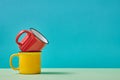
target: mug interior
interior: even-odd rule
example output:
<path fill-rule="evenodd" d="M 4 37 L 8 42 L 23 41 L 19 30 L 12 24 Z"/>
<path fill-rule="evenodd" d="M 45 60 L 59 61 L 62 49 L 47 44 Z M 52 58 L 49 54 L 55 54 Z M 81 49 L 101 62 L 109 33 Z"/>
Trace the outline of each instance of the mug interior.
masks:
<path fill-rule="evenodd" d="M 39 32 L 36 30 L 32 28 L 30 28 L 30 29 L 35 36 L 39 39 L 43 41 L 44 43 L 48 43 L 47 39 Z"/>

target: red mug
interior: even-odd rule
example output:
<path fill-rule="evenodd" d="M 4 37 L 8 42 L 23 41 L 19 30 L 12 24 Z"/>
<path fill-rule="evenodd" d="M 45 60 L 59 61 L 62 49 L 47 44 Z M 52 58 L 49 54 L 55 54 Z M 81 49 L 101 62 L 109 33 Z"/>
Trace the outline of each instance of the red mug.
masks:
<path fill-rule="evenodd" d="M 30 31 L 26 30 L 24 30 L 20 31 L 16 37 L 16 42 L 18 45 L 21 51 L 25 52 L 26 51 L 41 51 L 44 46 L 48 43 L 47 39 L 39 32 L 36 30 L 32 28 L 30 28 Z M 26 33 L 26 35 L 20 42 L 18 41 L 20 37 L 23 33 Z"/>

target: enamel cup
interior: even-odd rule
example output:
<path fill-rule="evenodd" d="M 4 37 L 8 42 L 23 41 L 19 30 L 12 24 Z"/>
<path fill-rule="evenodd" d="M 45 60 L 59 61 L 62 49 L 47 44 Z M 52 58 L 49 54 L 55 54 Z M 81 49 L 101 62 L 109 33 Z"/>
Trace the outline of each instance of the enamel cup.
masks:
<path fill-rule="evenodd" d="M 32 28 L 29 29 L 31 30 L 24 30 L 20 31 L 16 37 L 16 42 L 18 45 L 21 51 L 25 52 L 26 51 L 41 51 L 44 46 L 48 43 L 47 39 L 39 32 L 36 30 Z M 18 41 L 20 37 L 23 33 L 26 33 L 26 35 L 20 42 Z"/>
<path fill-rule="evenodd" d="M 10 67 L 14 70 L 18 70 L 20 72 L 18 73 L 25 74 L 36 74 L 41 73 L 41 52 L 19 52 L 14 54 L 13 53 L 10 57 L 10 61 L 9 59 L 10 63 Z M 13 61 L 14 62 L 13 60 L 15 59 L 13 58 L 17 56 L 19 60 L 18 64 L 20 65 L 18 67 L 14 67 Z"/>

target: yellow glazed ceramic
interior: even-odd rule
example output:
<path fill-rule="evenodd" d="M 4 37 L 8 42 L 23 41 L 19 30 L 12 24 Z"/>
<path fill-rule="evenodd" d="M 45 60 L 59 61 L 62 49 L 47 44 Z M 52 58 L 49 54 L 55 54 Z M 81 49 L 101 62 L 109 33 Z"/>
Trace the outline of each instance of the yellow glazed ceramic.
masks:
<path fill-rule="evenodd" d="M 36 74 L 41 72 L 41 66 L 40 62 L 41 52 L 18 52 L 20 53 L 12 54 L 10 57 L 10 67 L 14 70 L 19 70 L 19 73 L 24 74 Z M 12 65 L 12 61 L 13 57 L 14 57 L 17 56 L 19 57 L 19 66 L 20 67 L 16 68 Z"/>

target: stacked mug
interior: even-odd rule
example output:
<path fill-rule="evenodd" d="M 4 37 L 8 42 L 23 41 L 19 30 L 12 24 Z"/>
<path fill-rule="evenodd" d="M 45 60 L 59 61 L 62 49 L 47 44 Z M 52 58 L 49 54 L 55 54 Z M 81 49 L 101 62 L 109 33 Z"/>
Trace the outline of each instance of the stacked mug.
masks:
<path fill-rule="evenodd" d="M 18 45 L 21 51 L 22 52 L 15 53 L 17 54 L 12 54 L 10 57 L 10 67 L 14 70 L 19 70 L 19 73 L 24 74 L 36 74 L 41 72 L 41 51 L 43 48 L 48 42 L 48 40 L 38 31 L 36 29 L 30 28 L 30 30 L 24 30 L 20 31 L 16 37 L 16 42 Z M 12 63 L 12 62 L 13 57 L 17 56 L 19 57 L 19 67 L 17 68 L 14 67 Z M 25 33 L 26 33 L 26 35 L 19 43 L 19 38 Z"/>

